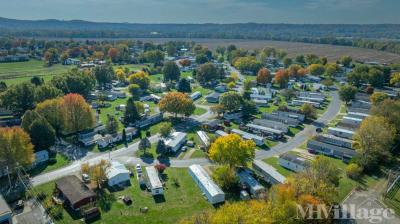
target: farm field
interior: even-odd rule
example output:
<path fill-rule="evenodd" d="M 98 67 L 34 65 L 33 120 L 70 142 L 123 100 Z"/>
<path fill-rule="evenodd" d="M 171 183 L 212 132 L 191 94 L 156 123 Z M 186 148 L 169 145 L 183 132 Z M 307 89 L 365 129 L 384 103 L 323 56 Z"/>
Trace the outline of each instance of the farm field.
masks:
<path fill-rule="evenodd" d="M 25 62 L 1 63 L 0 64 L 0 80 L 5 81 L 7 85 L 9 85 L 29 80 L 32 76 L 40 76 L 46 81 L 50 80 L 54 75 L 61 74 L 65 72 L 74 67 L 75 66 L 66 66 L 58 64 L 50 67 L 45 67 L 43 61 L 33 60 L 29 61 Z"/>
<path fill-rule="evenodd" d="M 340 46 L 317 44 L 313 44 L 294 42 L 275 41 L 265 40 L 255 40 L 233 39 L 208 39 L 194 38 L 190 39 L 182 38 L 134 38 L 146 41 L 151 41 L 155 43 L 162 43 L 173 40 L 192 41 L 202 45 L 208 46 L 211 50 L 215 50 L 219 46 L 225 46 L 233 44 L 241 48 L 250 49 L 262 48 L 267 46 L 283 50 L 287 52 L 289 57 L 293 57 L 299 54 L 315 54 L 321 56 L 326 56 L 331 61 L 335 61 L 344 55 L 350 55 L 353 59 L 361 61 L 374 61 L 382 63 L 400 63 L 400 55 L 392 53 L 368 49 L 365 49 L 353 47 Z"/>
<path fill-rule="evenodd" d="M 187 168 L 167 168 L 162 176 L 165 183 L 163 198 L 154 198 L 151 193 L 140 189 L 136 176 L 131 178 L 131 186 L 119 191 L 111 192 L 107 190 L 103 193 L 98 201 L 98 205 L 101 210 L 101 219 L 92 223 L 175 223 L 184 218 L 205 211 L 210 210 L 214 208 L 202 195 L 201 191 L 196 185 L 189 174 Z M 42 192 L 46 194 L 46 198 L 50 198 L 54 188 L 54 181 L 35 188 L 35 192 Z M 56 223 L 82 223 L 82 221 L 73 216 L 64 209 L 62 219 L 56 221 Z M 129 206 L 125 205 L 119 198 L 121 196 L 131 196 L 133 203 Z M 139 209 L 144 207 L 148 207 L 148 213 L 141 213 Z"/>

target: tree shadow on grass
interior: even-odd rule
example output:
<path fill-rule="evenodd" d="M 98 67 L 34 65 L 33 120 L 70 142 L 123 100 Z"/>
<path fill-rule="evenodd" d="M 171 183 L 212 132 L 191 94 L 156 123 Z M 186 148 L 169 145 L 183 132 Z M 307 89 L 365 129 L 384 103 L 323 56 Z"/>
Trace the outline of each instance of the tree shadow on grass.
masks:
<path fill-rule="evenodd" d="M 111 210 L 112 205 L 116 200 L 115 195 L 107 190 L 105 189 L 98 189 L 97 191 L 96 189 L 97 200 L 97 204 L 100 209 L 105 212 L 107 212 L 110 210 Z"/>
<path fill-rule="evenodd" d="M 166 202 L 164 195 L 154 195 L 153 198 L 155 203 L 162 203 Z"/>

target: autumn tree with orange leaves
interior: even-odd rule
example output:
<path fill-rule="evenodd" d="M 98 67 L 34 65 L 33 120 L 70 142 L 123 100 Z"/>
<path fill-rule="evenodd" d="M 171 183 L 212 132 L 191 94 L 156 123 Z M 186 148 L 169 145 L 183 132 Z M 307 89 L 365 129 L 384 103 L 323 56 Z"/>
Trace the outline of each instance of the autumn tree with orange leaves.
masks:
<path fill-rule="evenodd" d="M 192 114 L 196 108 L 194 104 L 192 99 L 186 94 L 178 92 L 170 92 L 160 100 L 159 105 L 160 110 L 163 112 L 168 112 L 174 114 L 176 118 L 178 114 L 182 114 L 183 115 L 188 116 Z"/>
<path fill-rule="evenodd" d="M 283 69 L 281 69 L 277 71 L 275 75 L 275 83 L 279 84 L 280 88 L 283 88 L 287 86 L 289 79 L 289 75 L 287 71 Z"/>
<path fill-rule="evenodd" d="M 61 105 L 61 110 L 63 114 L 64 120 L 64 127 L 66 132 L 70 133 L 74 133 L 82 131 L 93 127 L 95 123 L 95 118 L 93 112 L 82 96 L 78 94 L 69 94 L 64 96 Z"/>
<path fill-rule="evenodd" d="M 112 62 L 116 62 L 118 58 L 119 52 L 120 51 L 116 48 L 110 48 L 108 51 L 108 55 L 112 61 Z"/>
<path fill-rule="evenodd" d="M 270 72 L 267 68 L 263 68 L 259 70 L 256 78 L 257 83 L 262 85 L 266 85 L 267 83 L 271 83 L 272 77 Z"/>

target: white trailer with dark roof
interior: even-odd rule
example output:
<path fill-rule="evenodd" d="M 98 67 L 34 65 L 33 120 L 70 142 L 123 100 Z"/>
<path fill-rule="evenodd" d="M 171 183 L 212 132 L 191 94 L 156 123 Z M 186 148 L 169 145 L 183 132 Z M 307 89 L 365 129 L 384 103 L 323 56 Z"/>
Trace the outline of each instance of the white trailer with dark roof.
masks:
<path fill-rule="evenodd" d="M 190 174 L 197 185 L 204 194 L 209 202 L 213 204 L 221 203 L 225 201 L 225 193 L 221 190 L 219 186 L 215 184 L 215 183 L 205 170 L 199 165 L 198 164 L 194 164 L 194 165 L 189 166 L 189 174 Z"/>
<path fill-rule="evenodd" d="M 210 146 L 210 139 L 207 134 L 203 131 L 197 131 L 197 135 L 198 135 L 203 145 L 206 147 Z"/>
<path fill-rule="evenodd" d="M 285 182 L 286 180 L 286 178 L 281 174 L 273 167 L 267 164 L 260 160 L 254 160 L 252 164 L 252 166 L 255 172 L 262 177 L 267 182 L 271 184 L 280 184 Z"/>
<path fill-rule="evenodd" d="M 152 195 L 159 195 L 163 194 L 163 186 L 158 174 L 158 172 L 153 165 L 148 167 L 146 167 L 146 171 L 148 180 L 148 186 L 151 191 Z"/>

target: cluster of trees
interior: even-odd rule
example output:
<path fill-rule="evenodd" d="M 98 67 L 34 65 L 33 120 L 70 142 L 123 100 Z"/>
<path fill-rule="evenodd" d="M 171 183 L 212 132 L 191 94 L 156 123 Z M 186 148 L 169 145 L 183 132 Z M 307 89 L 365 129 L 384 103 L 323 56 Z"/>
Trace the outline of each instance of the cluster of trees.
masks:
<path fill-rule="evenodd" d="M 211 82 L 215 80 L 224 78 L 225 73 L 223 68 L 215 66 L 213 63 L 208 62 L 198 66 L 198 68 L 193 72 L 193 76 L 201 83 L 206 83 Z"/>
<path fill-rule="evenodd" d="M 369 172 L 375 170 L 384 160 L 386 164 L 393 159 L 394 147 L 399 142 L 400 132 L 400 115 L 398 112 L 400 109 L 400 100 L 382 99 L 375 102 L 371 110 L 371 116 L 363 120 L 353 139 L 354 141 L 353 146 L 358 153 L 358 155 L 353 162 L 348 168 L 348 175 L 354 177 L 359 177 L 362 171 Z"/>
<path fill-rule="evenodd" d="M 391 71 L 389 67 L 378 66 L 358 65 L 353 69 L 353 71 L 348 74 L 347 78 L 349 83 L 353 85 L 354 86 L 359 87 L 363 84 L 368 84 L 372 86 L 373 87 L 383 87 L 384 84 L 389 82 L 390 80 L 390 75 Z"/>
<path fill-rule="evenodd" d="M 249 93 L 248 95 L 246 90 L 243 96 L 236 92 L 230 91 L 221 95 L 220 99 L 218 104 L 210 108 L 215 114 L 220 114 L 224 112 L 231 112 L 238 111 L 240 108 L 242 112 L 244 117 L 247 118 L 254 114 L 258 113 L 258 111 L 255 103 L 249 99 Z"/>

